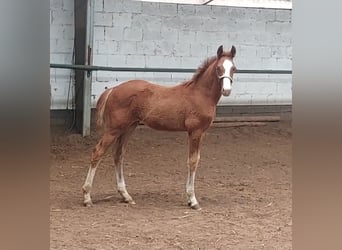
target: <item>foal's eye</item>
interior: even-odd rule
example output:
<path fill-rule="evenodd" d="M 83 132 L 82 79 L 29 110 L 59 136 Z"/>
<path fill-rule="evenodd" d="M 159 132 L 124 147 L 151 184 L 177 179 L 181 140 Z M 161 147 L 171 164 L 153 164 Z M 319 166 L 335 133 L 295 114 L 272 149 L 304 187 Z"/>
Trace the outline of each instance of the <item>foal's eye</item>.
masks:
<path fill-rule="evenodd" d="M 233 72 L 236 72 L 236 67 L 235 66 L 232 68 Z"/>

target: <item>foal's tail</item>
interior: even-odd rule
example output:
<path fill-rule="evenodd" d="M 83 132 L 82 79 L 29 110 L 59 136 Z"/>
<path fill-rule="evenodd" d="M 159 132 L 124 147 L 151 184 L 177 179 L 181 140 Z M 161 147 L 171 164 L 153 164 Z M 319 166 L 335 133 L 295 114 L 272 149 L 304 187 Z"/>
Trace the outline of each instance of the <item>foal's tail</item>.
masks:
<path fill-rule="evenodd" d="M 98 129 L 103 129 L 105 125 L 105 110 L 108 98 L 110 96 L 110 92 L 111 94 L 113 88 L 109 89 L 108 89 L 103 93 L 102 93 L 98 100 L 96 110 L 97 108 L 97 121 L 96 121 Z"/>

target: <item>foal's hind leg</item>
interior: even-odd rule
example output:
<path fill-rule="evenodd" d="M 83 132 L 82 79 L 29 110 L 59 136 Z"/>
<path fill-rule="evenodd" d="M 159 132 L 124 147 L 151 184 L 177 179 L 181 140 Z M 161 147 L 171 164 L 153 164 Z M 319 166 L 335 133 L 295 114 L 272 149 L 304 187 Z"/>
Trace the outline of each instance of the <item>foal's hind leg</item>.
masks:
<path fill-rule="evenodd" d="M 188 166 L 188 176 L 186 186 L 186 190 L 188 205 L 192 208 L 197 210 L 201 209 L 200 208 L 199 204 L 195 196 L 194 186 L 196 170 L 197 169 L 200 158 L 200 144 L 203 136 L 203 132 L 201 131 L 195 131 L 197 132 L 193 132 L 189 133 L 189 145 Z"/>
<path fill-rule="evenodd" d="M 134 200 L 132 198 L 127 191 L 123 172 L 123 156 L 129 137 L 133 132 L 137 125 L 138 124 L 133 124 L 128 130 L 128 131 L 121 135 L 118 139 L 115 146 L 113 148 L 113 158 L 114 162 L 116 179 L 117 183 L 117 188 L 119 193 L 122 197 L 125 203 L 135 204 Z"/>
<path fill-rule="evenodd" d="M 96 170 L 100 163 L 103 157 L 103 156 L 109 147 L 117 138 L 117 133 L 106 132 L 102 137 L 101 139 L 95 147 L 92 154 L 91 162 L 85 182 L 82 188 L 84 196 L 84 205 L 87 206 L 91 206 L 92 202 L 90 192 L 91 194 L 92 185 Z"/>

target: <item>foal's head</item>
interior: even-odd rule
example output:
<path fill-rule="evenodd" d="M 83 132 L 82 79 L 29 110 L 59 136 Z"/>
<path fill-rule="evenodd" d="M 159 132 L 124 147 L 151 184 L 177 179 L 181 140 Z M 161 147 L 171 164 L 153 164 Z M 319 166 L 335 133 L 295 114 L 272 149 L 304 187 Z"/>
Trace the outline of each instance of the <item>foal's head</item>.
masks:
<path fill-rule="evenodd" d="M 216 69 L 217 75 L 219 79 L 220 84 L 222 84 L 222 95 L 227 96 L 229 96 L 231 92 L 233 80 L 233 76 L 236 69 L 233 59 L 235 57 L 236 51 L 235 47 L 233 45 L 230 51 L 228 52 L 223 51 L 223 47 L 222 45 L 218 48 L 217 53 L 217 62 Z"/>

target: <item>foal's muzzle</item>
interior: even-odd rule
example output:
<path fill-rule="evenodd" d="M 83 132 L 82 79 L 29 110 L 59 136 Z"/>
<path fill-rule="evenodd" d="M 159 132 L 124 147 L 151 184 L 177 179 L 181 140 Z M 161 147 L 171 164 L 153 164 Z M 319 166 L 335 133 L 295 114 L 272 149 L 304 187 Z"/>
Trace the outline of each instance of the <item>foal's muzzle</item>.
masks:
<path fill-rule="evenodd" d="M 228 76 L 223 76 L 219 78 L 222 79 L 223 82 L 222 87 L 222 95 L 225 96 L 229 96 L 230 94 L 231 93 L 233 80 L 232 77 Z"/>

